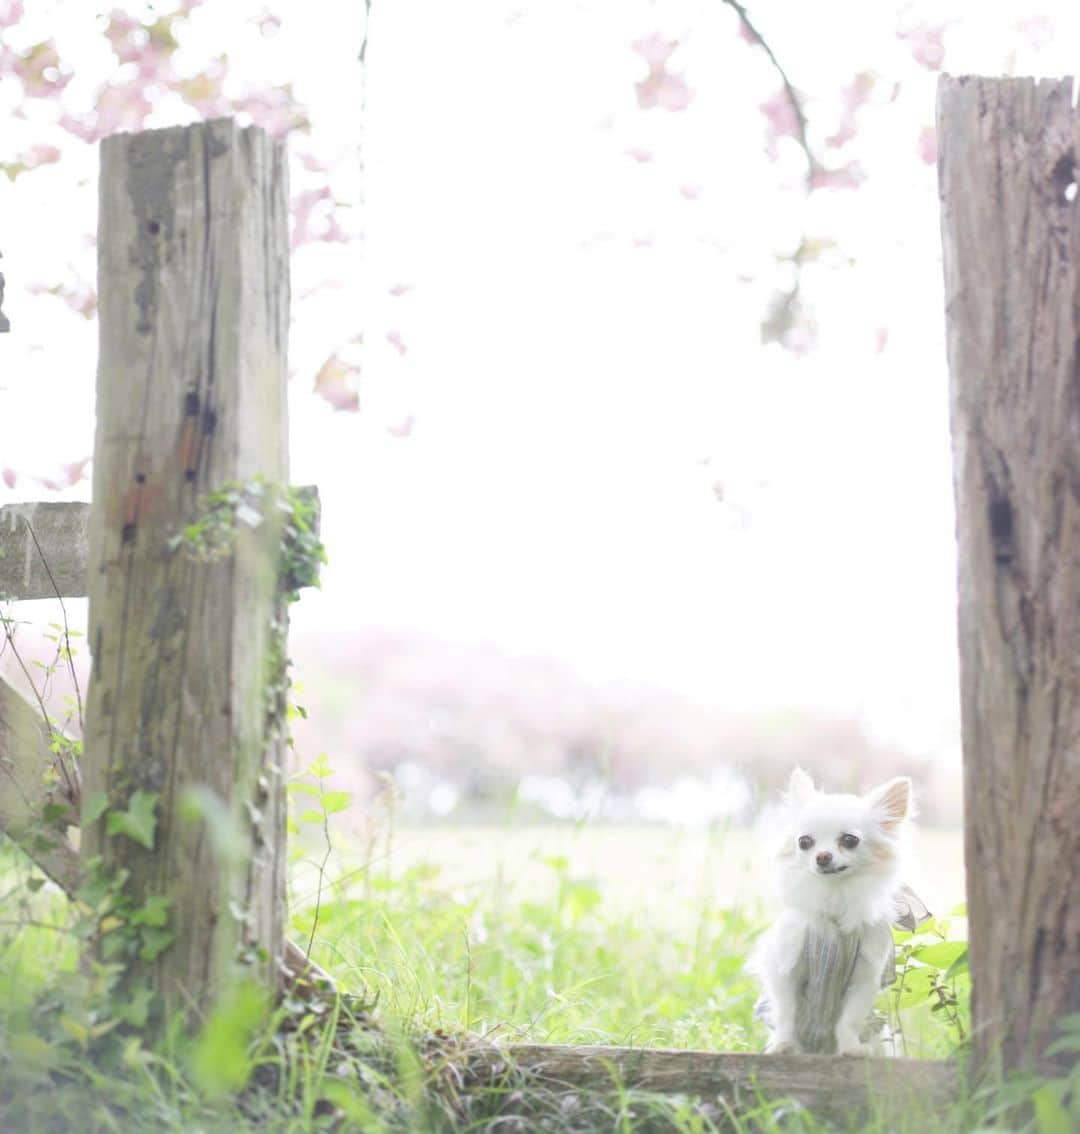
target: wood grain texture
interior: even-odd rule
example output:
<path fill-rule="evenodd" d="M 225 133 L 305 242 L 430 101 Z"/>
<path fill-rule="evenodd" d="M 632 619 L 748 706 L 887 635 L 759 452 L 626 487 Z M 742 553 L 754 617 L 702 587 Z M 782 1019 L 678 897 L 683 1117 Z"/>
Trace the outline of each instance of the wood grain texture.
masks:
<path fill-rule="evenodd" d="M 90 505 L 82 502 L 38 502 L 0 506 L 0 600 L 18 600 L 81 597 L 88 593 L 87 565 L 89 550 L 89 527 Z M 313 522 L 316 535 L 321 521 L 319 496 L 316 486 L 305 486 L 296 490 L 304 501 L 314 506 Z"/>
<path fill-rule="evenodd" d="M 249 975 L 269 989 L 279 986 L 284 939 L 285 801 L 281 721 L 267 689 L 282 682 L 286 614 L 277 570 L 280 527 L 272 514 L 255 528 L 239 526 L 228 554 L 200 562 L 172 539 L 197 517 L 199 498 L 233 480 L 287 484 L 286 351 L 289 294 L 285 154 L 263 131 L 220 120 L 191 127 L 114 136 L 102 143 L 98 248 L 100 344 L 89 566 L 89 639 L 94 663 L 87 705 L 84 791 L 87 802 L 105 796 L 110 809 L 123 809 L 136 789 L 158 795 L 156 839 L 151 851 L 122 836 L 108 837 L 104 818 L 83 826 L 82 847 L 88 860 L 100 854 L 106 870 L 126 868 L 135 905 L 156 893 L 167 896 L 174 943 L 145 968 L 167 1011 L 205 1010 L 237 976 L 237 960 L 245 957 Z"/>
<path fill-rule="evenodd" d="M 975 1041 L 982 1057 L 998 1051 L 1010 1067 L 1038 1057 L 1053 1036 L 1056 1017 L 1080 1010 L 1080 254 L 1080 213 L 1075 197 L 1080 145 L 1080 113 L 1072 105 L 1072 82 L 942 77 L 938 98 L 938 139 L 959 566 L 959 630 L 966 825 L 966 855 Z"/>
<path fill-rule="evenodd" d="M 789 1055 L 785 1056 L 618 1047 L 510 1044 L 476 1051 L 468 1062 L 471 1077 L 496 1082 L 511 1066 L 548 1087 L 603 1089 L 618 1086 L 656 1093 L 700 1096 L 706 1100 L 721 1098 L 735 1110 L 754 1104 L 759 1100 L 793 1100 L 822 1118 L 843 1121 L 873 1112 L 879 1114 L 932 1115 L 958 1095 L 958 1068 L 952 1063 L 899 1059 Z"/>

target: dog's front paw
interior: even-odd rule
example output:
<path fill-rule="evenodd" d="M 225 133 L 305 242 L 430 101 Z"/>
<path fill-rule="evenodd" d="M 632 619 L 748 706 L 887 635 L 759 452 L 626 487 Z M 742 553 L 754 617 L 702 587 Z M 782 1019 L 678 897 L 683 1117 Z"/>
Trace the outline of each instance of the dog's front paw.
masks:
<path fill-rule="evenodd" d="M 783 1036 L 774 1036 L 770 1038 L 765 1049 L 765 1054 L 788 1054 L 796 1051 L 796 1044 L 792 1038 Z"/>

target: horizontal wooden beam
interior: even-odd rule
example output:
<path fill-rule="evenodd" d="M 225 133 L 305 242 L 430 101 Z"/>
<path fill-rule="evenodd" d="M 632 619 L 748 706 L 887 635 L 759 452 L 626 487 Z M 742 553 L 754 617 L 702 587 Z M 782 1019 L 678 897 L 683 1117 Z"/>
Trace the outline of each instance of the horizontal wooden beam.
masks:
<path fill-rule="evenodd" d="M 864 1114 L 934 1116 L 958 1097 L 959 1069 L 955 1063 L 925 1060 L 805 1055 L 770 1055 L 620 1047 L 511 1044 L 482 1049 L 470 1055 L 468 1070 L 472 1079 L 492 1083 L 517 1073 L 532 1083 L 553 1088 L 606 1090 L 615 1086 L 658 1094 L 699 1096 L 743 1111 L 761 1101 L 790 1100 L 823 1119 L 843 1120 Z"/>
<path fill-rule="evenodd" d="M 85 596 L 87 592 L 87 566 L 89 505 L 81 502 L 38 502 L 8 505 L 0 509 L 0 599 L 31 599 Z"/>
<path fill-rule="evenodd" d="M 35 502 L 0 506 L 0 600 L 21 600 L 87 596 L 88 529 L 90 505 L 83 502 Z M 314 502 L 316 531 L 320 520 L 318 489 L 312 485 L 298 489 L 303 498 Z"/>

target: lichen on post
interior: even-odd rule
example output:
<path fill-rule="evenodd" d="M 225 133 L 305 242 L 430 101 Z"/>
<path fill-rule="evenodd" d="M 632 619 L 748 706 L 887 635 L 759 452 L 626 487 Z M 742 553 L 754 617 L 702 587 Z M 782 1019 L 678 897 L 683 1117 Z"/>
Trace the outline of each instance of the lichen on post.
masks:
<path fill-rule="evenodd" d="M 272 991 L 280 982 L 284 936 L 285 804 L 282 740 L 266 713 L 267 665 L 279 657 L 286 597 L 278 575 L 280 524 L 269 511 L 262 523 L 240 525 L 228 554 L 202 562 L 184 554 L 174 537 L 192 523 L 205 496 L 228 482 L 255 480 L 287 485 L 286 352 L 289 298 L 286 165 L 283 147 L 260 130 L 221 120 L 188 127 L 114 136 L 102 144 L 98 246 L 100 343 L 89 565 L 89 639 L 93 660 L 85 729 L 82 854 L 88 869 L 121 885 L 130 909 L 142 909 L 150 898 L 166 898 L 165 946 L 127 955 L 127 980 L 148 980 L 167 1016 L 183 1010 L 206 1011 L 242 971 Z"/>

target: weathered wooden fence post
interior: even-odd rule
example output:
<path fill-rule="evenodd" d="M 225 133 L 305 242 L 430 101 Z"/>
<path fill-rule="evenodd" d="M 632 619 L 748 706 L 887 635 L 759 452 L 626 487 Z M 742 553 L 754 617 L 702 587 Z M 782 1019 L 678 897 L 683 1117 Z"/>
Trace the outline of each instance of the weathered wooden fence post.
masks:
<path fill-rule="evenodd" d="M 1080 203 L 1076 199 L 1080 154 L 1080 112 L 1073 105 L 1073 80 L 945 78 L 938 88 L 938 138 L 959 560 L 959 621 L 968 893 L 975 1043 L 982 1059 L 999 1052 L 1007 1068 L 1039 1058 L 1053 1037 L 1056 1018 L 1080 1010 Z"/>
<path fill-rule="evenodd" d="M 277 694 L 284 665 L 284 597 L 278 578 L 280 528 L 271 516 L 253 527 L 240 523 L 227 552 L 204 562 L 174 538 L 197 518 L 200 498 L 233 481 L 287 484 L 286 356 L 289 292 L 285 157 L 261 130 L 221 120 L 194 126 L 111 137 L 102 143 L 99 231 L 100 346 L 89 568 L 91 676 L 83 764 L 83 858 L 110 876 L 127 871 L 126 891 L 137 908 L 158 894 L 168 899 L 169 948 L 136 964 L 135 976 L 147 976 L 169 1012 L 207 1008 L 233 978 L 242 956 L 252 978 L 271 988 L 278 986 L 284 938 L 285 803 Z M 133 838 L 109 818 L 139 808 Z M 149 805 L 157 820 L 151 841 L 144 836 Z"/>

